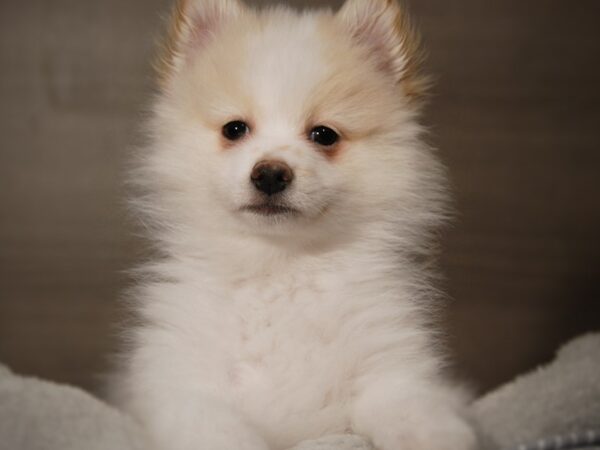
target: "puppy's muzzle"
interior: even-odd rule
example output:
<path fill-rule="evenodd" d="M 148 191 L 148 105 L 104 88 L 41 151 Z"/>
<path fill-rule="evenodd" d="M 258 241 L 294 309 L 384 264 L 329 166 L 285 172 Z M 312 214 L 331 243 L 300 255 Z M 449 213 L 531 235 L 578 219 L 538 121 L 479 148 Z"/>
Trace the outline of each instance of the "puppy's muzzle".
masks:
<path fill-rule="evenodd" d="M 294 174 L 291 168 L 283 162 L 279 161 L 271 161 L 267 160 L 258 162 L 254 167 L 250 176 L 251 181 L 257 190 L 269 196 L 282 192 L 291 184 L 294 178 Z"/>

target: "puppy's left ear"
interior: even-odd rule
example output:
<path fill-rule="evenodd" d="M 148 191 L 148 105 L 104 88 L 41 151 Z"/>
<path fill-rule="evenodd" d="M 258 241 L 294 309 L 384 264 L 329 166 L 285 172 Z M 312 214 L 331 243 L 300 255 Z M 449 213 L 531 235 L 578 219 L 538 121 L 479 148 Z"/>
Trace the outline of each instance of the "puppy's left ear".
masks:
<path fill-rule="evenodd" d="M 364 46 L 375 61 L 380 69 L 391 74 L 410 100 L 421 100 L 426 94 L 431 81 L 420 73 L 421 67 L 424 57 L 420 44 L 420 38 L 413 28 L 406 10 L 395 0 L 346 0 L 337 17 L 358 45 Z"/>

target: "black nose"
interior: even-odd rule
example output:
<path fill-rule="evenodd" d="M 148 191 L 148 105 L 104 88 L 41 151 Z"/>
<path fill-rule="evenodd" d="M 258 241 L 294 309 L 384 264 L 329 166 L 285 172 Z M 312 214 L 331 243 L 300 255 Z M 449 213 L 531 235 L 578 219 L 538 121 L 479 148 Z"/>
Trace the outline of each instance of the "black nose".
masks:
<path fill-rule="evenodd" d="M 291 184 L 294 176 L 290 167 L 285 163 L 278 161 L 261 161 L 254 166 L 250 178 L 256 189 L 270 196 L 283 191 Z"/>

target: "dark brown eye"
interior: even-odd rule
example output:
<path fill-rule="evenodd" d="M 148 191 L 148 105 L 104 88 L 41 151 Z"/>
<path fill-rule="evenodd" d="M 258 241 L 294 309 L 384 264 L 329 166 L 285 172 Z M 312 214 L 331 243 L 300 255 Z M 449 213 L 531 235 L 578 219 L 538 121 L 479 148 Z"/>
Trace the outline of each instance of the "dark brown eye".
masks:
<path fill-rule="evenodd" d="M 241 121 L 231 121 L 223 126 L 222 133 L 225 138 L 231 141 L 235 141 L 245 136 L 249 131 L 249 126 L 245 122 Z"/>
<path fill-rule="evenodd" d="M 320 145 L 325 146 L 331 146 L 335 144 L 339 140 L 339 136 L 337 132 L 330 128 L 325 126 L 317 126 L 310 131 L 309 136 L 310 140 Z"/>

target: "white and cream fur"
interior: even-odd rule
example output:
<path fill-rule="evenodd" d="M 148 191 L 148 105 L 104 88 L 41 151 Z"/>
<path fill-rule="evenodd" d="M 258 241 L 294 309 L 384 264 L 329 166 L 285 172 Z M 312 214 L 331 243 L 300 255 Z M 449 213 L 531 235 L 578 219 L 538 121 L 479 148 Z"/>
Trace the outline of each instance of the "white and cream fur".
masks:
<path fill-rule="evenodd" d="M 415 67 L 418 62 L 417 45 L 403 10 L 392 0 L 348 0 L 340 12 L 316 11 L 297 13 L 283 7 L 256 11 L 234 0 L 188 0 L 177 5 L 161 70 L 161 83 L 147 127 L 150 142 L 140 150 L 133 178 L 140 191 L 134 202 L 156 247 L 156 258 L 140 269 L 139 283 L 132 297 L 135 316 L 113 396 L 144 425 L 158 450 L 284 450 L 303 440 L 330 434 L 351 432 L 366 436 L 379 450 L 473 450 L 476 442 L 463 410 L 465 395 L 442 375 L 443 365 L 431 319 L 437 298 L 426 262 L 436 227 L 444 220 L 443 172 L 423 140 L 418 118 L 424 82 Z M 248 179 L 253 166 L 264 158 L 285 161 L 296 177 L 282 199 L 299 213 L 264 217 L 241 209 L 258 195 Z M 342 138 L 334 150 L 322 149 L 308 139 L 305 131 L 320 123 L 335 128 Z M 249 123 L 252 131 L 239 142 L 225 143 L 220 131 L 225 123 L 240 118 Z"/>

